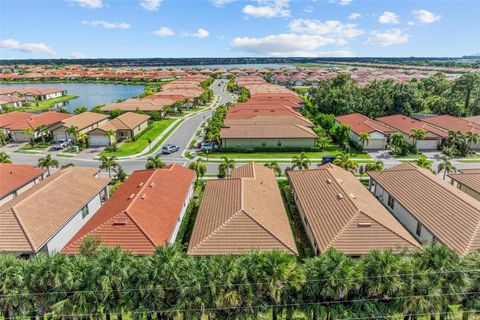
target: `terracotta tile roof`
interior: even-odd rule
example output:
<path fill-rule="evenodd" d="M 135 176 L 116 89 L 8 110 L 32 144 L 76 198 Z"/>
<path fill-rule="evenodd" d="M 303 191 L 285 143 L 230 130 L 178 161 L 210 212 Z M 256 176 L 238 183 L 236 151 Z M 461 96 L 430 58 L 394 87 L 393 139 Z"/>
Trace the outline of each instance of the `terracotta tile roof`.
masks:
<path fill-rule="evenodd" d="M 422 118 L 422 121 L 429 123 L 445 130 L 459 131 L 464 134 L 468 132 L 480 133 L 480 124 L 477 124 L 472 121 L 448 115 L 441 115 L 437 116 Z"/>
<path fill-rule="evenodd" d="M 70 167 L 66 169 L 59 170 L 40 183 L 20 194 L 0 207 L 0 251 L 28 253 L 34 253 L 41 249 L 52 236 L 57 232 L 95 196 L 109 183 L 110 179 L 94 177 L 99 169 L 91 168 Z"/>
<path fill-rule="evenodd" d="M 36 130 L 35 129 L 42 125 L 51 126 L 72 117 L 72 115 L 51 111 L 44 112 L 39 114 L 36 114 L 24 112 L 16 112 L 7 113 L 0 116 L 0 126 L 9 130 L 16 131 L 30 129 Z"/>
<path fill-rule="evenodd" d="M 21 102 L 26 101 L 26 99 L 21 97 L 12 96 L 6 95 L 0 95 L 0 104 L 12 103 L 17 102 Z"/>
<path fill-rule="evenodd" d="M 3 87 L 5 88 L 0 88 L 0 94 L 12 94 L 17 93 L 22 94 L 43 95 L 65 91 L 66 90 L 54 88 L 41 88 L 37 87 L 33 88 L 19 87 Z"/>
<path fill-rule="evenodd" d="M 480 125 L 480 115 L 475 116 L 462 118 L 464 119 L 472 122 L 478 125 Z"/>
<path fill-rule="evenodd" d="M 249 251 L 258 250 L 270 250 L 275 249 L 285 251 L 294 255 L 298 254 L 280 192 L 273 171 L 261 165 L 250 163 L 233 170 L 231 179 L 211 180 L 207 182 L 202 202 L 196 220 L 188 250 L 189 255 L 242 254 Z"/>
<path fill-rule="evenodd" d="M 153 253 L 155 247 L 165 245 L 171 236 L 184 205 L 189 191 L 195 178 L 195 173 L 187 168 L 174 164 L 161 169 L 135 171 L 131 175 L 102 207 L 72 239 L 61 252 L 75 254 L 79 253 L 80 246 L 85 237 L 89 235 L 100 237 L 104 245 L 111 247 L 119 246 L 123 249 L 140 255 Z"/>
<path fill-rule="evenodd" d="M 478 193 L 480 193 L 480 169 L 472 169 L 470 170 L 462 170 L 458 173 L 453 174 L 449 174 L 449 177 L 454 180 L 462 184 Z"/>
<path fill-rule="evenodd" d="M 399 115 L 394 115 L 382 117 L 375 119 L 388 126 L 405 134 L 409 135 L 412 129 L 420 129 L 420 128 L 424 129 L 426 133 L 430 132 L 440 138 L 444 138 L 448 136 L 448 131 L 440 129 L 425 122 L 411 118 L 410 117 L 398 114 Z"/>
<path fill-rule="evenodd" d="M 309 120 L 303 117 L 293 113 L 290 114 L 273 116 L 269 116 L 268 114 L 262 115 L 253 115 L 249 117 L 237 118 L 226 118 L 224 121 L 224 127 L 244 124 L 243 125 L 251 124 L 249 125 L 258 125 L 281 124 L 296 124 L 307 127 L 313 128 L 315 126 Z"/>
<path fill-rule="evenodd" d="M 367 133 L 378 132 L 384 134 L 388 134 L 394 132 L 394 130 L 379 122 L 371 119 L 361 114 L 357 113 L 353 113 L 347 115 L 339 116 L 335 118 L 337 121 L 348 125 L 355 134 L 359 135 L 362 133 Z"/>
<path fill-rule="evenodd" d="M 297 202 L 304 212 L 316 243 L 321 253 L 332 247 L 349 255 L 362 255 L 374 249 L 411 249 L 418 248 L 419 244 L 366 188 L 351 173 L 329 163 L 317 169 L 288 171 L 288 177 L 297 197 Z"/>
<path fill-rule="evenodd" d="M 442 243 L 463 255 L 480 248 L 480 202 L 475 200 L 463 192 L 424 169 L 419 168 L 410 163 L 405 163 L 380 172 L 373 171 L 369 172 L 370 177 L 377 182 L 417 219 Z"/>
<path fill-rule="evenodd" d="M 21 164 L 14 164 L 0 163 L 0 175 L 1 179 L 0 188 L 0 198 L 2 198 L 16 190 L 26 185 L 38 177 L 44 174 L 45 170 L 31 165 Z"/>
<path fill-rule="evenodd" d="M 221 128 L 221 132 L 220 135 L 222 139 L 237 138 L 265 139 L 288 138 L 292 139 L 309 138 L 315 139 L 318 137 L 311 128 L 296 124 L 263 124 L 259 125 L 251 124 L 236 124 L 226 128 L 227 127 Z"/>
<path fill-rule="evenodd" d="M 111 130 L 132 130 L 136 128 L 149 119 L 150 119 L 150 116 L 133 112 L 127 112 L 99 126 L 99 129 L 106 131 Z"/>
<path fill-rule="evenodd" d="M 68 127 L 75 126 L 80 130 L 81 130 L 102 121 L 109 118 L 109 115 L 102 114 L 91 112 L 86 112 L 79 114 L 71 117 L 62 121 L 64 127 Z"/>

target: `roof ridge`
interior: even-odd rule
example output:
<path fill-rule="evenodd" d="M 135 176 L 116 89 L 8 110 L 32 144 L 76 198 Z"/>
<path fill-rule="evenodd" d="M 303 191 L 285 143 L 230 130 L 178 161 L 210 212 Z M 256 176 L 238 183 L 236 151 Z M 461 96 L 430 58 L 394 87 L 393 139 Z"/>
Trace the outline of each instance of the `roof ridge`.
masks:
<path fill-rule="evenodd" d="M 344 225 L 340 230 L 332 239 L 327 245 L 326 248 L 328 248 L 341 236 L 350 225 L 353 220 L 358 217 L 361 211 L 357 208 L 356 212 L 352 216 Z"/>
<path fill-rule="evenodd" d="M 464 254 L 468 253 L 472 244 L 474 240 L 480 232 L 480 218 L 479 221 L 478 221 L 474 231 L 472 234 L 472 235 L 467 243 L 466 248 L 465 246 Z"/>
<path fill-rule="evenodd" d="M 29 243 L 32 250 L 32 251 L 36 251 L 36 249 L 37 249 L 26 230 L 23 224 L 14 207 L 10 207 L 11 212 L 12 210 L 13 215 L 17 221 L 28 242 Z"/>
<path fill-rule="evenodd" d="M 155 249 L 156 245 L 153 240 L 150 237 L 140 225 L 136 220 L 130 213 L 129 211 L 125 210 L 124 211 L 125 213 L 132 221 L 145 236 L 153 246 Z"/>

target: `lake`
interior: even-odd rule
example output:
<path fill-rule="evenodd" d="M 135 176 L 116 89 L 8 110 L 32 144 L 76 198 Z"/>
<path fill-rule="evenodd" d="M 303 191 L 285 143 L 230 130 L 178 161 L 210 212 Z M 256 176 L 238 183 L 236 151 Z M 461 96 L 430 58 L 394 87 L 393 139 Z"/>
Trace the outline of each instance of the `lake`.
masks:
<path fill-rule="evenodd" d="M 31 84 L 1 84 L 0 87 L 52 87 L 67 90 L 67 94 L 79 96 L 78 99 L 70 100 L 65 107 L 69 112 L 73 112 L 73 109 L 80 106 L 85 106 L 90 109 L 99 104 L 106 104 L 114 102 L 120 99 L 127 99 L 140 94 L 143 92 L 145 86 L 141 85 L 104 84 L 102 83 L 33 83 Z"/>

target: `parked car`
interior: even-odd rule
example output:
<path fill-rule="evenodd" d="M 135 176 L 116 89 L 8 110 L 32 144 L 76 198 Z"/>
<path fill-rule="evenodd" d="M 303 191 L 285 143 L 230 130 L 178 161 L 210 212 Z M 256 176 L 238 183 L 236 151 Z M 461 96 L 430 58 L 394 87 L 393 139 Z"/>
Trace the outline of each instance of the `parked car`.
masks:
<path fill-rule="evenodd" d="M 60 139 L 51 147 L 56 150 L 61 150 L 65 148 L 71 144 L 72 142 L 72 140 L 70 139 Z"/>
<path fill-rule="evenodd" d="M 201 145 L 201 151 L 210 151 L 218 149 L 218 145 L 215 144 L 210 142 L 203 142 Z"/>
<path fill-rule="evenodd" d="M 175 145 L 171 144 L 167 144 L 162 147 L 162 153 L 165 154 L 170 154 L 178 151 L 179 149 L 179 147 Z"/>
<path fill-rule="evenodd" d="M 322 164 L 331 163 L 338 157 L 334 155 L 328 155 L 323 157 L 322 158 Z"/>

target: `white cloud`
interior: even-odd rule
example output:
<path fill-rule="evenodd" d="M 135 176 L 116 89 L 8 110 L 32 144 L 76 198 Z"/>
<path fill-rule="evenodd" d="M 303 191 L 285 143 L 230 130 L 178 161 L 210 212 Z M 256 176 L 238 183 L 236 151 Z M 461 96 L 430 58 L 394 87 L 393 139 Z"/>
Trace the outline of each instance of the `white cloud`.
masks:
<path fill-rule="evenodd" d="M 102 20 L 93 20 L 89 21 L 83 19 L 82 24 L 94 27 L 96 27 L 100 26 L 107 29 L 128 29 L 132 26 L 131 25 L 127 23 L 123 23 L 109 22 Z"/>
<path fill-rule="evenodd" d="M 352 21 L 357 19 L 363 16 L 359 13 L 353 12 L 355 13 L 350 14 L 348 18 L 348 20 L 351 20 Z"/>
<path fill-rule="evenodd" d="M 71 0 L 75 3 L 82 7 L 89 8 L 93 9 L 102 8 L 104 5 L 102 0 Z"/>
<path fill-rule="evenodd" d="M 243 9 L 243 13 L 244 13 L 250 16 L 257 17 L 269 18 L 276 17 L 290 17 L 290 10 L 287 9 L 288 7 L 289 0 L 257 0 L 257 6 L 251 5 L 246 5 Z"/>
<path fill-rule="evenodd" d="M 329 0 L 330 3 L 337 3 L 342 6 L 345 6 L 351 4 L 352 0 Z"/>
<path fill-rule="evenodd" d="M 334 50 L 332 51 L 326 51 L 316 52 L 315 55 L 317 57 L 354 57 L 354 55 L 351 51 L 347 50 Z"/>
<path fill-rule="evenodd" d="M 70 54 L 71 58 L 76 59 L 84 59 L 88 57 L 84 54 L 79 52 L 73 52 Z"/>
<path fill-rule="evenodd" d="M 0 40 L 0 48 L 14 51 L 18 51 L 28 53 L 40 53 L 50 55 L 55 55 L 58 53 L 44 43 L 22 43 L 14 39 L 6 39 L 4 40 Z"/>
<path fill-rule="evenodd" d="M 171 36 L 175 35 L 175 32 L 171 29 L 167 27 L 162 27 L 157 30 L 153 31 L 153 34 L 157 36 L 164 37 Z"/>
<path fill-rule="evenodd" d="M 289 27 L 293 32 L 310 34 L 315 35 L 326 35 L 350 38 L 356 37 L 364 33 L 362 30 L 358 29 L 355 24 L 345 24 L 337 20 L 330 20 L 323 22 L 318 20 L 302 19 L 296 19 L 289 24 Z"/>
<path fill-rule="evenodd" d="M 399 22 L 399 16 L 393 12 L 390 12 L 386 11 L 379 17 L 378 21 L 382 24 L 398 24 Z"/>
<path fill-rule="evenodd" d="M 231 44 L 232 49 L 261 55 L 276 56 L 316 56 L 315 50 L 323 46 L 330 45 L 343 45 L 347 44 L 343 40 L 319 35 L 302 35 L 290 33 L 286 34 L 271 35 L 260 38 L 238 37 L 233 40 Z"/>
<path fill-rule="evenodd" d="M 223 6 L 236 1 L 237 0 L 211 0 L 212 4 L 217 7 L 223 7 Z"/>
<path fill-rule="evenodd" d="M 312 13 L 314 12 L 314 8 L 311 6 L 309 6 L 305 8 L 302 10 L 306 13 Z"/>
<path fill-rule="evenodd" d="M 205 30 L 207 29 L 199 28 L 196 32 L 192 34 L 193 37 L 204 38 L 209 36 L 210 35 L 209 31 Z"/>
<path fill-rule="evenodd" d="M 159 7 L 162 1 L 163 0 L 140 0 L 139 4 L 142 7 L 146 10 L 150 11 L 154 11 L 158 10 Z"/>
<path fill-rule="evenodd" d="M 440 15 L 434 14 L 433 12 L 423 9 L 419 9 L 421 10 L 413 10 L 412 13 L 418 23 L 423 24 L 427 24 L 435 22 L 440 20 L 442 16 Z"/>
<path fill-rule="evenodd" d="M 396 28 L 382 32 L 378 31 L 373 31 L 371 36 L 368 39 L 366 43 L 372 45 L 377 45 L 383 47 L 399 44 L 405 43 L 409 41 L 410 36 L 403 33 L 400 29 Z"/>

